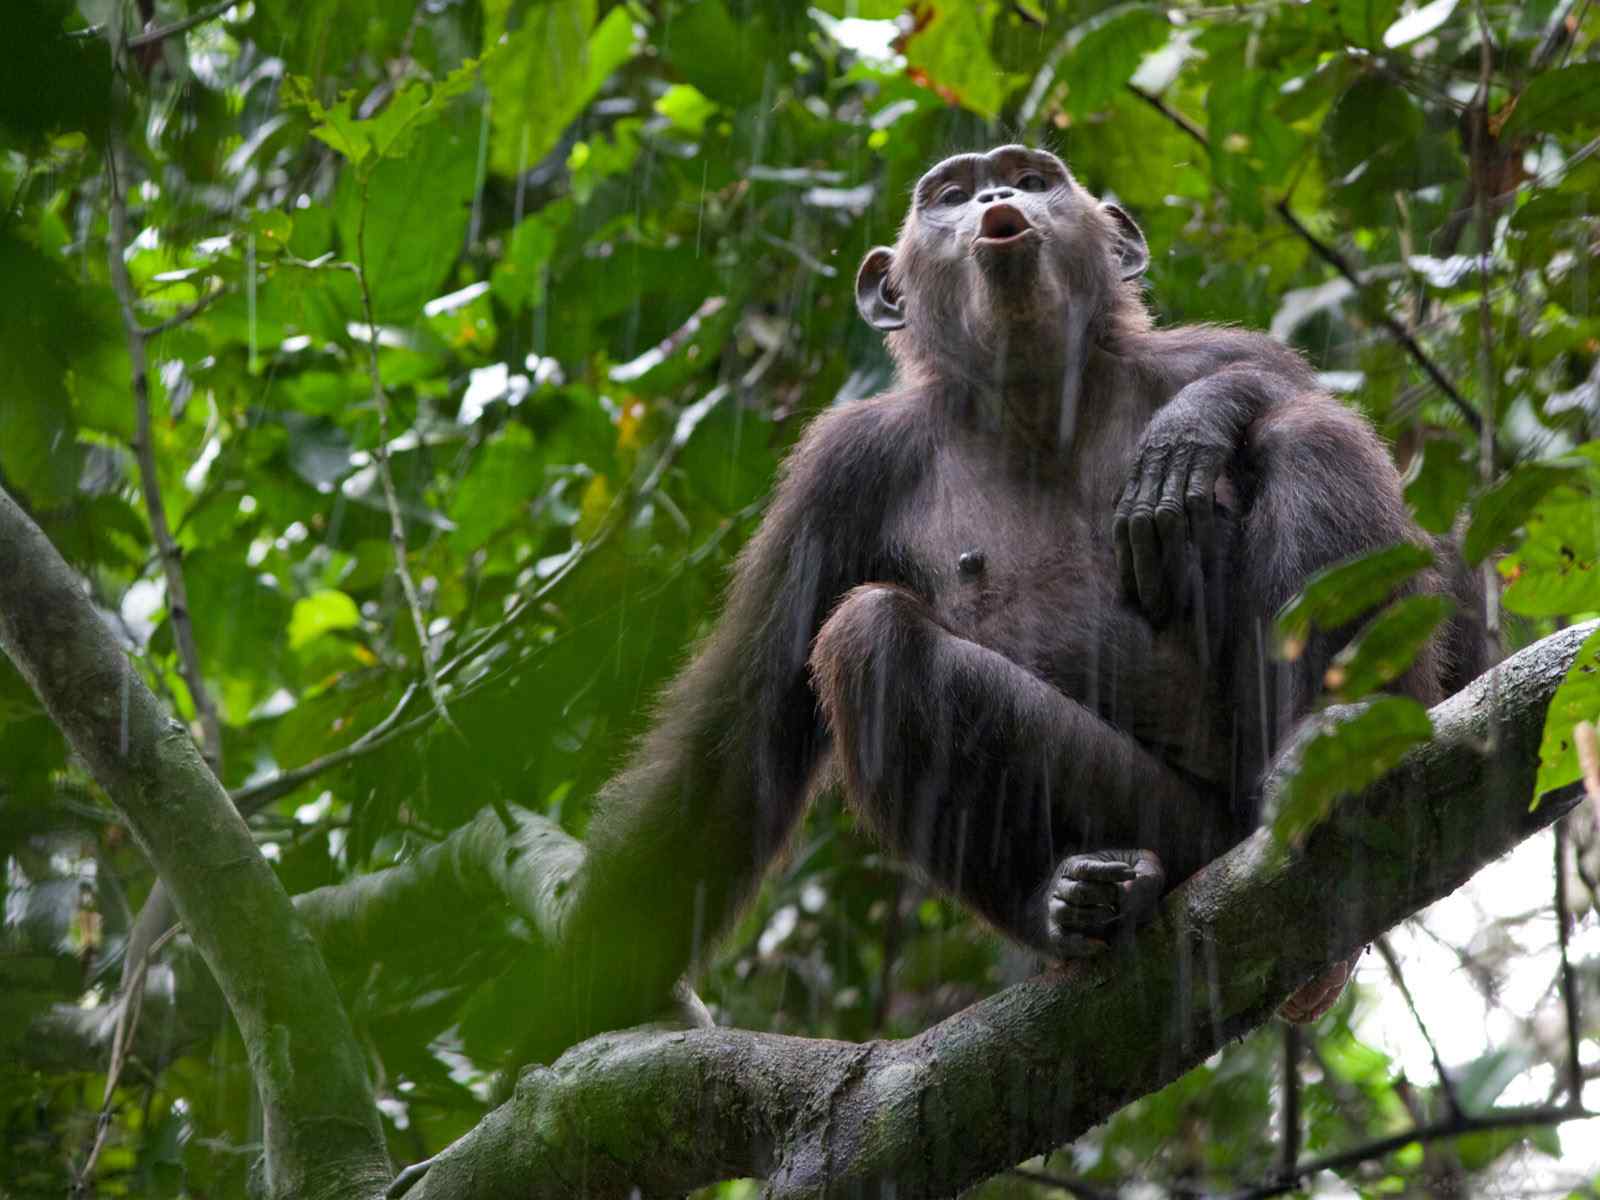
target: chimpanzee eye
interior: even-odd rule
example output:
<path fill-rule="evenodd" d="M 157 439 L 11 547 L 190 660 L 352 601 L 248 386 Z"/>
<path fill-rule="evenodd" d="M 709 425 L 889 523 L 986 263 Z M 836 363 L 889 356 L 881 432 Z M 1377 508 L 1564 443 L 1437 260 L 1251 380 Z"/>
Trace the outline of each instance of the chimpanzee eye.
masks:
<path fill-rule="evenodd" d="M 958 186 L 949 186 L 938 194 L 937 201 L 940 205 L 951 206 L 962 204 L 968 199 L 968 194 L 964 189 Z"/>
<path fill-rule="evenodd" d="M 1037 172 L 1028 171 L 1017 177 L 1016 186 L 1024 191 L 1037 192 L 1047 190 L 1048 182 L 1043 175 Z"/>

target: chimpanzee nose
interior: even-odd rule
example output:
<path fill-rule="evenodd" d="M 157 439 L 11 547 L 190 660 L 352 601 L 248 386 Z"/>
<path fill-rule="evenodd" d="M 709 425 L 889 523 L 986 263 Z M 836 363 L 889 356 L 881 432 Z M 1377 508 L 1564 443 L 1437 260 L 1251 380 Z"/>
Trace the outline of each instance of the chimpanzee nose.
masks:
<path fill-rule="evenodd" d="M 1013 189 L 1008 187 L 996 187 L 980 191 L 976 197 L 977 201 L 982 204 L 987 204 L 1010 199 L 1015 193 Z"/>

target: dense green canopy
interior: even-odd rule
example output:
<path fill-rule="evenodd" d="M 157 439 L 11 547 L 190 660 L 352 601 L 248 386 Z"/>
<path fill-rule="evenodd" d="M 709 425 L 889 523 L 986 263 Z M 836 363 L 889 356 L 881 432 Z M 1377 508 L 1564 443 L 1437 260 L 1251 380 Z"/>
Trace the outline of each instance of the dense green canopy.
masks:
<path fill-rule="evenodd" d="M 1600 7 L 1581 0 L 1193 4 L 872 0 L 244 0 L 15 0 L 0 98 L 0 484 L 70 564 L 139 677 L 193 735 L 320 945 L 359 1045 L 396 1164 L 433 1155 L 483 1119 L 493 1075 L 536 1012 L 543 977 L 537 912 L 487 860 L 472 906 L 420 905 L 387 925 L 375 874 L 405 862 L 435 870 L 471 836 L 495 847 L 514 808 L 581 837 L 590 801 L 717 606 L 729 562 L 754 527 L 784 452 L 813 413 L 887 385 L 889 361 L 854 309 L 851 280 L 865 250 L 893 239 L 915 178 L 940 155 L 1014 139 L 1055 149 L 1087 187 L 1132 212 L 1150 240 L 1149 302 L 1162 321 L 1243 323 L 1293 344 L 1392 441 L 1418 521 L 1500 576 L 1495 621 L 1513 649 L 1600 611 L 1600 272 Z M 103 1196 L 242 1196 L 264 1139 L 256 1069 L 201 957 L 244 936 L 268 964 L 299 961 L 255 927 L 194 929 L 151 945 L 170 922 L 144 833 L 92 756 L 74 752 L 21 673 L 0 660 L 0 1197 L 63 1196 L 76 1180 Z M 1301 1039 L 1261 1030 L 1030 1170 L 1089 1195 L 1143 1182 L 1174 1193 L 1270 1182 L 1282 1166 L 1350 1152 L 1409 1127 L 1491 1113 L 1476 1133 L 1334 1164 L 1363 1192 L 1518 1188 L 1600 1194 L 1600 1161 L 1549 1113 L 1499 1128 L 1491 1105 L 1563 1100 L 1600 1062 L 1595 816 L 1580 811 L 1558 836 L 1555 873 L 1502 883 L 1479 929 L 1455 920 L 1405 942 L 1431 973 L 1439 945 L 1488 1016 L 1474 1048 L 1431 1054 L 1447 1075 L 1413 1076 L 1431 1050 L 1426 993 L 1409 1025 L 1376 964 L 1336 1012 Z M 898 868 L 826 802 L 702 982 L 721 1025 L 855 1040 L 910 1035 L 1031 972 L 1033 963 Z M 1292 841 L 1429 734 L 1421 708 L 1392 697 L 1326 733 L 1289 789 L 1277 828 Z M 1334 698 L 1357 701 L 1400 673 L 1443 612 L 1415 603 L 1387 609 L 1340 665 Z M 1538 792 L 1578 777 L 1575 722 L 1600 716 L 1600 645 L 1587 645 L 1549 715 Z M 1361 561 L 1312 587 L 1285 617 L 1285 633 L 1347 615 L 1419 565 L 1400 556 Z M 1015 1175 L 992 1192 L 1048 1186 Z"/>

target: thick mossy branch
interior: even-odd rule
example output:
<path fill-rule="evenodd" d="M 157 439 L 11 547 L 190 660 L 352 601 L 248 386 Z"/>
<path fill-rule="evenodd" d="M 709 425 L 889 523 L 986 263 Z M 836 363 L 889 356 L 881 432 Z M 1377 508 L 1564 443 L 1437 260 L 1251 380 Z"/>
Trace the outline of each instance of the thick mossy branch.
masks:
<path fill-rule="evenodd" d="M 1079 1135 L 1133 1100 L 1154 1091 L 1260 1023 L 1302 982 L 1430 903 L 1572 807 L 1580 793 L 1572 787 L 1529 809 L 1544 712 L 1589 629 L 1565 630 L 1516 656 L 1433 711 L 1437 737 L 1364 795 L 1350 800 L 1300 848 L 1284 852 L 1262 831 L 1171 895 L 1159 919 L 1125 949 L 1020 983 L 909 1040 L 856 1045 L 721 1030 L 608 1034 L 577 1046 L 551 1068 L 526 1072 L 514 1098 L 439 1157 L 407 1195 L 409 1200 L 547 1195 L 675 1195 L 701 1184 L 742 1175 L 764 1176 L 774 1197 L 847 1195 L 889 1180 L 898 1196 L 945 1195 Z"/>
<path fill-rule="evenodd" d="M 171 719 L 135 672 L 78 578 L 28 516 L 0 489 L 0 644 L 125 818 L 173 897 L 184 924 L 223 990 L 244 1039 L 264 1109 L 268 1190 L 273 1195 L 306 1197 L 360 1195 L 387 1175 L 387 1155 L 364 1060 L 322 958 L 248 829 L 183 726 Z"/>

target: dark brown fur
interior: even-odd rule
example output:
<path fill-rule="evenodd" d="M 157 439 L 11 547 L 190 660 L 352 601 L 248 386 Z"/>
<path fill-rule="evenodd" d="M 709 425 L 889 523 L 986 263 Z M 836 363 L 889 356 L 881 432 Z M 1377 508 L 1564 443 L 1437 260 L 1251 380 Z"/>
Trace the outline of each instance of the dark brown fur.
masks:
<path fill-rule="evenodd" d="M 1258 780 L 1291 724 L 1311 706 L 1327 663 L 1349 634 L 1319 635 L 1294 664 L 1264 653 L 1272 616 L 1320 567 L 1418 534 L 1406 515 L 1395 470 L 1368 424 L 1322 393 L 1299 356 L 1258 334 L 1216 327 L 1153 328 L 1137 288 L 1144 241 L 1125 214 L 1088 196 L 1053 157 L 1011 147 L 946 161 L 925 177 L 895 248 L 869 254 L 859 286 L 864 314 L 886 329 L 902 382 L 894 392 L 820 415 L 789 458 L 764 522 L 739 559 L 719 624 L 663 698 L 656 723 L 599 801 L 570 933 L 586 985 L 546 1046 L 649 1015 L 751 895 L 795 827 L 827 761 L 837 761 L 854 807 L 884 841 L 1017 939 L 1051 954 L 1085 952 L 1098 904 L 1136 921 L 1156 897 L 1246 835 L 1257 822 Z M 1137 492 L 1129 478 L 1183 458 L 1192 443 L 1212 447 L 1219 478 L 1195 472 L 1188 513 L 1216 524 L 1205 571 L 1182 540 L 1184 509 Z M 1133 598 L 1127 545 L 1160 533 L 1190 586 L 1168 598 Z M 1034 229 L 1016 244 L 978 238 L 1007 203 L 1030 218 Z M 1437 697 L 1437 662 L 1426 655 L 1403 684 L 1424 701 Z M 1125 866 L 1093 867 L 1101 852 L 1123 853 Z M 1060 875 L 1072 856 L 1088 856 L 1088 870 Z"/>

